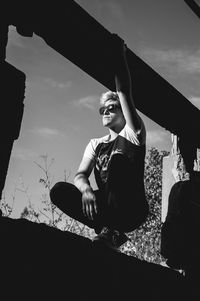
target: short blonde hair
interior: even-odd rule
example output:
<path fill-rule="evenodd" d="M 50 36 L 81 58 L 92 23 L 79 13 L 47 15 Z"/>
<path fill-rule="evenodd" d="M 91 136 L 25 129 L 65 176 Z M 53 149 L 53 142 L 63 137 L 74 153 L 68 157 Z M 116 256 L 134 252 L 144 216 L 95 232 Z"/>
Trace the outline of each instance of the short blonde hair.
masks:
<path fill-rule="evenodd" d="M 110 99 L 111 99 L 115 101 L 120 104 L 119 98 L 117 92 L 110 91 L 106 91 L 108 92 L 103 93 L 100 99 L 100 105 L 105 105 L 106 102 Z"/>

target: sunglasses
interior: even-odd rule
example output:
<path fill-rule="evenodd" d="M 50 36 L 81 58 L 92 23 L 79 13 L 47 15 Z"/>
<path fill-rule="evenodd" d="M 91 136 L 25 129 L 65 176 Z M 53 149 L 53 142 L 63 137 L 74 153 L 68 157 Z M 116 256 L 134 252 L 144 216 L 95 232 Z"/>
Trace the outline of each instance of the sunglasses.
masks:
<path fill-rule="evenodd" d="M 117 109 L 121 109 L 120 105 L 116 104 L 111 104 L 107 106 L 100 107 L 99 111 L 100 115 L 105 115 L 103 114 L 107 111 L 112 113 L 113 112 Z"/>

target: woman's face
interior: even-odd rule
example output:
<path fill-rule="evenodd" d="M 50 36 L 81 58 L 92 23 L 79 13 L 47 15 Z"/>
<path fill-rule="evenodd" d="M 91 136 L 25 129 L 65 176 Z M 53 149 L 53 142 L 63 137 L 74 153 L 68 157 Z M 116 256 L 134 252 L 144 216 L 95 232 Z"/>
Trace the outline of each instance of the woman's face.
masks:
<path fill-rule="evenodd" d="M 112 99 L 109 99 L 109 100 L 105 102 L 104 106 L 100 108 L 100 109 L 102 116 L 102 120 L 103 126 L 113 129 L 116 127 L 121 126 L 124 124 L 124 117 L 122 112 L 121 107 L 119 103 Z"/>

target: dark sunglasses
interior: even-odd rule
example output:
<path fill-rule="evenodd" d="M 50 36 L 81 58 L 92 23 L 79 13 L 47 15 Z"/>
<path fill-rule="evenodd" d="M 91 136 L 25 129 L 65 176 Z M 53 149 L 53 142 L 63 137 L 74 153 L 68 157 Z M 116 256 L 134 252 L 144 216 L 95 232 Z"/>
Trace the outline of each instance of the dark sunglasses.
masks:
<path fill-rule="evenodd" d="M 121 109 L 121 106 L 117 104 L 111 104 L 107 106 L 100 107 L 99 110 L 100 115 L 102 115 L 107 111 L 112 113 L 113 112 L 117 109 Z"/>

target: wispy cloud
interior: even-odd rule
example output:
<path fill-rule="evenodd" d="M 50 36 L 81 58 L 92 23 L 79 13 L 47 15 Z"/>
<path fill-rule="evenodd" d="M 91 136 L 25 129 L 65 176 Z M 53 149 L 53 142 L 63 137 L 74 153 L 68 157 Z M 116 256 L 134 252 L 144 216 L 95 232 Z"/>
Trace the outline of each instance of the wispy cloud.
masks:
<path fill-rule="evenodd" d="M 67 88 L 71 87 L 72 83 L 71 81 L 64 82 L 60 82 L 55 80 L 51 78 L 44 78 L 43 81 L 44 82 L 49 86 L 53 88 Z"/>
<path fill-rule="evenodd" d="M 143 49 L 140 53 L 144 59 L 145 59 L 151 63 L 155 63 L 159 65 L 164 66 L 168 68 L 176 68 L 178 72 L 185 72 L 191 74 L 196 74 L 200 73 L 200 50 L 194 51 L 195 52 L 183 50 L 162 50 L 149 48 L 147 49 Z"/>
<path fill-rule="evenodd" d="M 35 152 L 27 148 L 15 147 L 14 147 L 12 152 L 11 155 L 12 158 L 19 159 L 25 161 L 32 160 L 38 157 L 38 154 Z"/>
<path fill-rule="evenodd" d="M 169 139 L 169 133 L 163 130 L 149 130 L 151 131 L 147 131 L 147 145 L 161 144 L 162 143 L 168 139 Z"/>
<path fill-rule="evenodd" d="M 99 100 L 99 97 L 94 95 L 92 96 L 88 96 L 75 101 L 74 100 L 74 105 L 76 106 L 80 106 L 85 107 L 91 110 L 95 110 L 95 107 Z"/>
<path fill-rule="evenodd" d="M 28 131 L 35 135 L 41 136 L 43 138 L 49 139 L 57 137 L 63 137 L 64 135 L 64 134 L 56 129 L 54 129 L 46 127 L 38 128 L 37 127 L 31 130 Z"/>
<path fill-rule="evenodd" d="M 28 88 L 34 87 L 38 88 L 37 87 L 38 84 L 42 85 L 42 87 L 50 88 L 63 89 L 67 89 L 71 87 L 72 85 L 72 81 L 63 82 L 55 80 L 54 79 L 45 77 L 37 76 L 37 77 L 29 79 L 29 81 L 27 78 L 26 85 Z"/>

